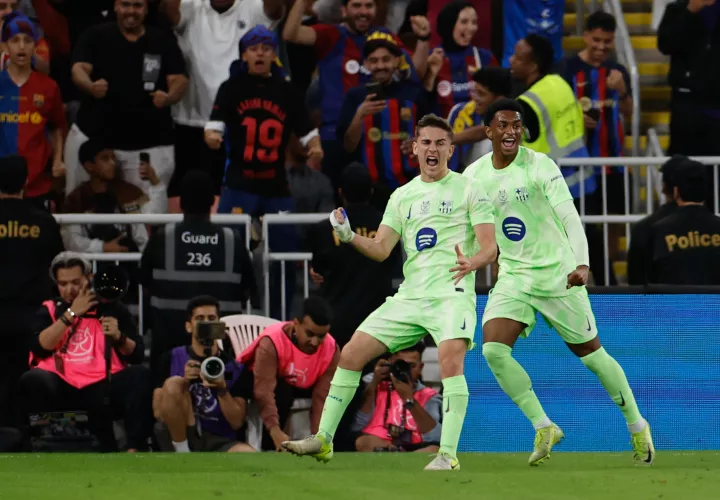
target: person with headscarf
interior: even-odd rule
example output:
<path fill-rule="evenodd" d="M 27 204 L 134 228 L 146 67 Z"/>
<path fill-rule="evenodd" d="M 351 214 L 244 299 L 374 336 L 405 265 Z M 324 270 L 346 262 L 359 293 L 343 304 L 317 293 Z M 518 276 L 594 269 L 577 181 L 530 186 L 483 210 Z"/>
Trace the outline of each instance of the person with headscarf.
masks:
<path fill-rule="evenodd" d="M 472 83 L 472 75 L 481 68 L 491 66 L 497 66 L 498 62 L 489 50 L 472 45 L 472 40 L 478 28 L 477 23 L 477 13 L 472 3 L 464 0 L 455 0 L 444 7 L 438 16 L 437 23 L 437 31 L 442 41 L 440 47 L 444 52 L 444 61 L 436 78 L 437 103 L 442 116 L 447 117 L 455 104 L 469 101 Z"/>
<path fill-rule="evenodd" d="M 56 82 L 44 74 L 33 69 L 32 62 L 38 36 L 34 23 L 24 15 L 15 12 L 5 16 L 0 33 L 0 40 L 11 58 L 6 68 L 0 72 L 0 157 L 11 155 L 20 155 L 26 160 L 29 173 L 24 197 L 40 208 L 48 210 L 51 196 L 52 177 L 65 176 L 65 167 L 63 163 L 63 146 L 67 124 L 59 88 Z"/>
<path fill-rule="evenodd" d="M 287 80 L 281 70 L 273 64 L 277 57 L 278 42 L 275 34 L 263 25 L 257 25 L 245 34 L 240 41 L 241 63 L 233 67 L 231 76 L 219 88 L 209 120 L 205 127 L 205 141 L 211 149 L 227 148 L 228 158 L 222 192 L 218 208 L 218 213 L 244 213 L 256 217 L 269 213 L 287 213 L 295 210 L 289 186 L 285 164 L 285 156 L 292 132 L 298 137 L 311 163 L 319 163 L 323 155 L 319 133 L 312 125 L 309 113 L 299 90 Z M 276 225 L 270 229 L 269 242 L 272 251 L 291 252 L 296 250 L 298 236 L 294 226 Z M 286 318 L 291 307 L 291 299 L 294 288 L 294 273 L 287 273 L 287 311 L 281 313 L 279 289 L 280 272 L 276 274 L 278 283 L 271 283 L 271 316 L 280 319 Z"/>

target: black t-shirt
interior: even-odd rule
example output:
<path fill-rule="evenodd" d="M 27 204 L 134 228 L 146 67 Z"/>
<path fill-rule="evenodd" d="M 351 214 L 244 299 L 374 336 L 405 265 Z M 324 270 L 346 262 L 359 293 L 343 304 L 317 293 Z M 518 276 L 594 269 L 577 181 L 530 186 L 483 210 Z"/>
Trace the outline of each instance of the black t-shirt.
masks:
<path fill-rule="evenodd" d="M 300 92 L 291 84 L 279 75 L 274 75 L 268 78 L 250 75 L 244 72 L 224 82 L 218 90 L 210 120 L 224 122 L 226 126 L 226 139 L 229 150 L 229 165 L 226 172 L 225 186 L 234 189 L 239 189 L 264 196 L 282 197 L 291 196 L 285 170 L 285 153 L 292 131 L 300 138 L 305 136 L 312 130 L 309 115 Z"/>
<path fill-rule="evenodd" d="M 133 150 L 173 144 L 173 123 L 169 106 L 160 110 L 153 105 L 151 93 L 158 90 L 168 92 L 167 77 L 171 75 L 187 75 L 184 59 L 175 39 L 157 28 L 147 25 L 145 33 L 135 42 L 128 41 L 115 23 L 105 23 L 90 28 L 80 37 L 73 53 L 73 63 L 85 62 L 92 65 L 91 80 L 105 79 L 108 83 L 108 94 L 100 100 L 84 93 L 77 121 L 79 128 L 88 136 L 102 136 L 110 147 L 123 150 Z"/>
<path fill-rule="evenodd" d="M 37 307 L 42 301 L 52 297 L 52 282 L 49 275 L 49 268 L 53 258 L 63 250 L 59 227 L 53 216 L 47 212 L 34 208 L 29 202 L 19 199 L 10 198 L 0 200 L 0 267 L 0 275 L 0 308 L 10 308 L 28 306 Z"/>

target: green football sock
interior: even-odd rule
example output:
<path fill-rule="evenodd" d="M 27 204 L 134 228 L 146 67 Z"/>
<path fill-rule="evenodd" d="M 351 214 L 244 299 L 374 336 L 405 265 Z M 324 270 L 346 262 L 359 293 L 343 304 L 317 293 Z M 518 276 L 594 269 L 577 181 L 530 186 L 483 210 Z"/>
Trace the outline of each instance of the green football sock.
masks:
<path fill-rule="evenodd" d="M 326 438 L 328 442 L 332 441 L 334 434 L 347 407 L 354 395 L 360 382 L 361 372 L 348 370 L 338 367 L 332 380 L 329 393 L 325 401 L 320 421 L 318 434 L 322 434 Z"/>
<path fill-rule="evenodd" d="M 639 411 L 632 391 L 629 385 L 624 371 L 617 361 L 608 354 L 602 346 L 599 350 L 581 358 L 582 363 L 591 370 L 598 378 L 614 402 L 618 405 L 624 416 L 628 425 L 632 425 L 638 423 L 642 418 Z"/>
<path fill-rule="evenodd" d="M 459 440 L 468 404 L 469 394 L 468 387 L 464 375 L 450 377 L 443 380 L 443 407 L 445 408 L 442 421 L 442 428 L 439 453 L 444 453 L 452 457 L 456 457 Z"/>
<path fill-rule="evenodd" d="M 482 352 L 488 364 L 498 383 L 503 390 L 516 404 L 534 426 L 548 419 L 532 387 L 531 379 L 521 365 L 511 356 L 512 348 L 502 343 L 488 342 L 483 345 Z"/>

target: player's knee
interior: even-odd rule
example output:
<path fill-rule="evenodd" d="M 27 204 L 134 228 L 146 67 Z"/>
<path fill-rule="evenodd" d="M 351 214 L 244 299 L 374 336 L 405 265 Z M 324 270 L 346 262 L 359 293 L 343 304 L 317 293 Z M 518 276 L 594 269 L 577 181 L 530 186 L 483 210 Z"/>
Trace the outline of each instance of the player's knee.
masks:
<path fill-rule="evenodd" d="M 440 368 L 440 374 L 442 379 L 462 375 L 464 371 L 464 360 L 467 349 L 467 341 L 464 339 L 454 339 L 441 342 L 438 349 L 438 360 Z"/>
<path fill-rule="evenodd" d="M 511 356 L 512 348 L 504 344 L 493 342 L 488 342 L 483 344 L 482 351 L 483 356 L 491 369 L 502 366 Z"/>

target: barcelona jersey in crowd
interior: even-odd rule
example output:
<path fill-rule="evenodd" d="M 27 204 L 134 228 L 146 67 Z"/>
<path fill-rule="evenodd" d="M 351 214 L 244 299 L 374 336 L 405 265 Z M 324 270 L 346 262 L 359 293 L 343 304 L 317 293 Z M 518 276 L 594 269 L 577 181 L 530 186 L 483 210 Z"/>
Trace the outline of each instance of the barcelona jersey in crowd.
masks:
<path fill-rule="evenodd" d="M 440 70 L 436 78 L 437 100 L 440 116 L 448 116 L 454 105 L 469 101 L 473 75 L 479 68 L 497 66 L 498 62 L 490 51 L 469 45 L 464 51 L 447 52 Z"/>

